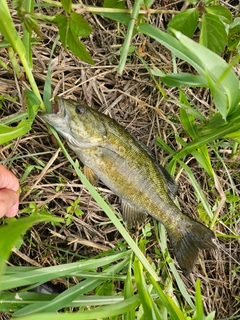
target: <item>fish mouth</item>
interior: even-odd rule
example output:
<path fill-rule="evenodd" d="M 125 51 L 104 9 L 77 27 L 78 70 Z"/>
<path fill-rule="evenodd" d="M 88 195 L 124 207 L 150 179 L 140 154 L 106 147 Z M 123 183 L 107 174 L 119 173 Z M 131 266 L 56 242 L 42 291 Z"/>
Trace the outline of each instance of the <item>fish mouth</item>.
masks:
<path fill-rule="evenodd" d="M 67 117 L 67 109 L 66 109 L 64 104 L 64 100 L 59 97 L 55 97 L 54 100 L 53 108 L 52 109 L 54 114 L 58 115 L 58 116 L 63 118 Z"/>
<path fill-rule="evenodd" d="M 59 97 L 55 97 L 54 99 L 54 103 L 52 105 L 52 113 L 48 113 L 42 114 L 39 116 L 50 125 L 56 129 L 58 131 L 64 133 L 64 132 L 68 132 L 69 134 L 70 130 L 69 125 L 68 126 L 69 113 L 64 103 L 64 100 Z"/>

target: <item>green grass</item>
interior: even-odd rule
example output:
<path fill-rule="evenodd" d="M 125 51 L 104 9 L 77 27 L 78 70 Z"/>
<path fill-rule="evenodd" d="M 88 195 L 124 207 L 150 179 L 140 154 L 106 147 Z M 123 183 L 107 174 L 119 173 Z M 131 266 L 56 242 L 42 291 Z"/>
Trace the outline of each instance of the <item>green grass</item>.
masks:
<path fill-rule="evenodd" d="M 0 265 L 1 306 L 0 310 L 25 319 L 37 320 L 45 316 L 52 319 L 97 319 L 174 319 L 214 319 L 214 312 L 204 316 L 199 278 L 196 282 L 195 294 L 189 293 L 168 253 L 165 229 L 155 222 L 155 234 L 161 248 L 164 266 L 162 271 L 142 253 L 145 248 L 144 242 L 133 240 L 112 209 L 89 182 L 67 152 L 57 134 L 49 128 L 56 138 L 60 147 L 85 186 L 119 231 L 125 241 L 122 245 L 123 250 L 117 249 L 104 253 L 102 257 L 91 258 L 72 263 L 44 268 L 16 267 L 6 267 L 4 261 L 8 259 L 12 248 L 26 230 L 34 224 L 45 221 L 56 223 L 62 221 L 49 215 L 32 213 L 29 217 L 14 219 L 7 225 L 1 227 L 0 254 L 2 258 Z M 163 93 L 159 79 L 164 85 L 177 87 L 179 91 L 179 99 L 173 102 L 179 106 L 180 121 L 189 139 L 185 141 L 179 136 L 174 136 L 181 148 L 175 152 L 158 137 L 156 143 L 168 153 L 168 171 L 175 175 L 178 164 L 186 172 L 202 207 L 207 216 L 204 221 L 214 228 L 219 221 L 226 226 L 233 224 L 229 216 L 219 217 L 220 211 L 226 200 L 230 205 L 233 212 L 239 209 L 236 198 L 232 197 L 235 185 L 232 179 L 232 194 L 224 193 L 209 156 L 209 150 L 215 152 L 225 167 L 224 161 L 217 153 L 215 144 L 228 140 L 233 157 L 238 152 L 240 139 L 240 101 L 239 80 L 232 67 L 239 62 L 239 38 L 235 28 L 239 26 L 239 20 L 233 16 L 228 9 L 222 9 L 210 3 L 202 17 L 201 35 L 198 43 L 185 35 L 187 31 L 184 27 L 185 19 L 191 19 L 191 37 L 197 27 L 199 13 L 197 7 L 172 19 L 168 32 L 164 32 L 151 25 L 146 18 L 148 13 L 158 13 L 153 10 L 149 11 L 153 1 L 143 2 L 136 0 L 132 12 L 125 8 L 123 3 L 117 8 L 118 2 L 111 1 L 113 8 L 108 8 L 111 2 L 104 1 L 105 7 L 82 6 L 88 13 L 100 15 L 116 21 L 127 26 L 126 36 L 121 53 L 118 71 L 122 73 L 128 55 L 132 37 L 137 31 L 155 40 L 171 51 L 174 66 L 177 58 L 184 60 L 195 69 L 196 74 L 174 73 L 165 74 L 162 70 L 148 66 L 147 70 L 159 89 Z M 63 48 L 68 48 L 81 59 L 89 63 L 94 62 L 78 37 L 88 36 L 92 29 L 86 20 L 78 13 L 81 18 L 79 24 L 74 22 L 77 16 L 73 12 L 78 6 L 66 0 L 61 2 L 47 1 L 41 5 L 64 9 L 67 13 L 50 17 L 35 13 L 32 0 L 26 1 L 23 8 L 21 1 L 16 1 L 15 6 L 24 23 L 22 39 L 18 33 L 10 14 L 6 0 L 0 0 L 0 30 L 5 39 L 5 45 L 12 48 L 20 61 L 14 60 L 15 55 L 8 56 L 17 76 L 21 64 L 31 89 L 25 91 L 27 111 L 17 115 L 12 115 L 0 125 L 0 144 L 5 144 L 29 132 L 38 111 L 52 110 L 49 101 L 51 94 L 51 74 L 49 69 L 42 98 L 34 78 L 32 68 L 32 31 L 37 32 L 37 22 L 42 21 L 53 24 L 59 28 L 59 35 Z M 40 284 L 58 277 L 68 278 L 75 277 L 82 279 L 79 284 L 73 285 L 59 295 L 44 295 L 21 290 L 16 294 L 11 291 L 18 287 Z M 189 154 L 193 157 L 212 181 L 219 195 L 214 207 L 209 204 L 191 169 L 184 161 Z M 205 87 L 210 89 L 214 111 L 207 117 L 193 104 L 184 92 L 183 87 Z M 216 47 L 208 47 L 209 40 L 206 34 L 219 25 L 224 35 L 224 43 L 217 43 Z M 96 294 L 99 290 L 108 289 L 110 282 L 121 281 L 124 288 L 122 292 L 113 291 L 110 296 Z M 233 58 L 227 62 L 219 55 L 224 45 L 225 50 L 231 50 Z M 229 25 L 228 33 L 222 29 L 222 22 Z M 53 314 L 60 309 L 67 310 L 62 314 Z M 34 169 L 30 166 L 26 171 L 26 176 Z M 80 308 L 77 313 L 71 313 L 72 308 Z M 231 238 L 240 238 L 233 231 Z M 52 49 L 52 53 L 59 38 L 57 37 Z M 158 275 L 165 273 L 164 279 Z M 217 21 L 213 25 L 208 21 Z M 99 272 L 99 267 L 105 271 Z M 239 220 L 238 212 L 235 217 Z"/>

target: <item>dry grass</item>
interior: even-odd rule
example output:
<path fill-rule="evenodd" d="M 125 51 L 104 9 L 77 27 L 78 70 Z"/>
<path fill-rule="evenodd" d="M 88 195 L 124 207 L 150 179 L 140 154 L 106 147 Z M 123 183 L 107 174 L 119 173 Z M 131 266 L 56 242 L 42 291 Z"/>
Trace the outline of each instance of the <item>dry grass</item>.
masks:
<path fill-rule="evenodd" d="M 66 210 L 76 199 L 80 199 L 80 207 L 84 214 L 78 217 L 73 216 L 70 225 L 37 225 L 26 233 L 21 249 L 13 253 L 10 264 L 17 265 L 47 266 L 74 261 L 82 256 L 87 257 L 94 256 L 117 245 L 121 237 L 119 233 L 91 197 L 49 135 L 44 123 L 37 117 L 30 133 L 0 148 L 0 156 L 5 165 L 9 166 L 19 179 L 23 178 L 20 209 L 28 208 L 31 203 L 36 203 L 38 210 L 42 210 L 46 204 L 54 215 L 66 217 Z M 111 116 L 151 149 L 159 162 L 164 164 L 165 153 L 155 146 L 155 137 L 160 136 L 172 149 L 179 149 L 174 132 L 180 133 L 183 138 L 184 133 L 179 120 L 178 107 L 171 102 L 163 99 L 159 91 L 136 55 L 131 56 L 121 76 L 116 73 L 119 57 L 119 50 L 124 38 L 124 28 L 118 29 L 116 22 L 86 13 L 85 17 L 93 28 L 93 34 L 84 42 L 95 62 L 95 67 L 81 62 L 68 51 L 64 52 L 60 44 L 56 47 L 52 64 L 52 84 L 53 96 L 61 95 L 67 98 L 74 98 Z M 194 272 L 188 279 L 182 277 L 190 293 L 194 293 L 195 280 L 198 276 L 201 280 L 204 307 L 207 315 L 211 310 L 216 310 L 216 319 L 236 316 L 240 313 L 239 298 L 240 280 L 237 263 L 239 259 L 239 241 L 220 238 L 219 242 L 222 249 L 216 252 L 201 252 L 202 266 L 197 263 Z M 0 119 L 25 110 L 23 91 L 29 86 L 24 78 L 17 79 L 14 74 L 0 69 L 0 92 L 5 97 L 9 96 L 18 98 L 14 103 L 6 98 L 0 111 Z M 56 29 L 42 25 L 42 42 L 34 46 L 34 76 L 42 93 L 49 62 L 51 47 L 56 35 Z M 137 33 L 133 41 L 139 52 L 149 64 L 153 64 L 167 72 L 172 71 L 172 61 L 169 52 L 157 43 Z M 193 189 L 183 171 L 179 177 L 179 202 L 184 213 L 196 217 L 199 206 Z M 219 196 L 216 192 L 207 175 L 193 158 L 188 164 L 202 188 L 209 203 L 214 204 Z M 224 146 L 218 149 L 236 185 L 236 192 L 240 197 L 239 161 L 229 158 L 229 148 Z M 208 91 L 201 89 L 189 90 L 188 94 L 203 113 L 208 114 Z M 213 151 L 211 157 L 214 169 L 225 192 L 231 189 L 229 177 Z M 215 227 L 215 233 L 229 234 L 228 228 L 239 234 L 238 216 L 228 225 L 219 222 Z M 119 200 L 104 185 L 98 184 L 99 190 L 110 203 L 120 212 Z M 232 205 L 227 203 L 221 213 L 224 222 L 228 215 L 234 216 L 239 208 L 234 212 Z M 166 20 L 165 16 L 151 17 L 151 23 L 163 28 Z M 164 88 L 169 98 L 178 100 L 178 91 L 174 88 Z M 156 241 L 154 234 L 149 241 L 149 253 L 154 262 L 154 256 L 151 247 Z M 8 59 L 5 49 L 0 49 L 0 58 L 7 63 Z M 186 65 L 179 62 L 178 69 L 186 72 Z M 170 7 L 182 6 L 181 2 Z"/>

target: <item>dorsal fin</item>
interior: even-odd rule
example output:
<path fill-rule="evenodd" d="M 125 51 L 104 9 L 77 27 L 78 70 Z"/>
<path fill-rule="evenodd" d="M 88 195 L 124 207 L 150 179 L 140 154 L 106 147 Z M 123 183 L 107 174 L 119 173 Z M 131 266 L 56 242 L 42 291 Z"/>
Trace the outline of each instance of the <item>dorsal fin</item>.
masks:
<path fill-rule="evenodd" d="M 136 227 L 140 224 L 143 223 L 146 218 L 147 214 L 141 211 L 140 211 L 134 206 L 128 203 L 128 202 L 124 200 L 123 199 L 121 203 L 122 209 L 122 213 L 123 219 L 127 224 L 129 228 Z"/>
<path fill-rule="evenodd" d="M 169 196 L 174 200 L 174 196 L 175 197 L 178 190 L 178 187 L 174 179 L 166 169 L 162 166 L 156 162 L 156 160 L 151 152 L 147 147 L 147 146 L 142 143 L 142 142 L 138 140 L 134 137 L 134 138 L 141 146 L 145 151 L 151 158 L 155 163 L 158 169 L 162 175 L 163 176 L 168 188 L 169 192 Z"/>
<path fill-rule="evenodd" d="M 163 176 L 168 188 L 169 192 L 169 195 L 173 201 L 175 197 L 178 190 L 178 187 L 174 179 L 170 174 L 164 167 L 157 163 L 156 162 L 157 167 Z"/>

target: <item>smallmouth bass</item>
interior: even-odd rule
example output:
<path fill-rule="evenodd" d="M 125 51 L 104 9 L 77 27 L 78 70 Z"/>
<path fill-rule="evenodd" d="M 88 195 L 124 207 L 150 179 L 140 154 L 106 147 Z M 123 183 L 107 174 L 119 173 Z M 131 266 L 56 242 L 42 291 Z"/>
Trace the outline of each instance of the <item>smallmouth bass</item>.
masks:
<path fill-rule="evenodd" d="M 57 113 L 41 115 L 42 119 L 52 126 L 57 132 L 65 138 L 69 146 L 76 154 L 84 165 L 91 169 L 101 181 L 119 197 L 121 201 L 123 218 L 131 228 L 142 222 L 148 214 L 162 223 L 167 230 L 174 253 L 183 273 L 187 276 L 192 270 L 200 249 L 217 249 L 213 241 L 215 237 L 214 232 L 201 223 L 183 214 L 173 202 L 177 189 L 173 179 L 163 167 L 156 163 L 148 150 L 113 119 L 91 108 L 72 100 L 67 100 L 56 98 Z"/>

